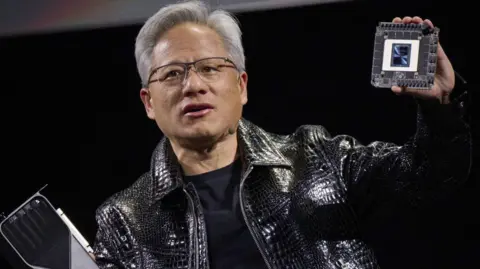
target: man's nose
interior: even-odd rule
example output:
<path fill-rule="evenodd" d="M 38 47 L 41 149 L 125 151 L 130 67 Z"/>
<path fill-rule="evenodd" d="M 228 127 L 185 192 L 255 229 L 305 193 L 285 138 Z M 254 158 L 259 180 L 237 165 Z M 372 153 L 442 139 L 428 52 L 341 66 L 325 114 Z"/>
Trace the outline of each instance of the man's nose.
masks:
<path fill-rule="evenodd" d="M 190 70 L 187 70 L 184 82 L 183 93 L 186 95 L 205 94 L 208 90 L 208 86 L 202 79 L 196 71 L 192 68 L 188 69 Z"/>

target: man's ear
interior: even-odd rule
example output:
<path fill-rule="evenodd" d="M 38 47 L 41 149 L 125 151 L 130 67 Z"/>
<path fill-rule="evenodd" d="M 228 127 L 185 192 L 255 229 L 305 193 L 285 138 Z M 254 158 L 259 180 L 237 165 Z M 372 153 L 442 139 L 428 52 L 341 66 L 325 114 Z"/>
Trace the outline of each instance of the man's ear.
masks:
<path fill-rule="evenodd" d="M 153 120 L 155 119 L 154 107 L 152 98 L 149 90 L 147 89 L 149 88 L 142 88 L 140 91 L 140 97 L 144 105 L 148 118 L 149 118 Z"/>
<path fill-rule="evenodd" d="M 241 100 L 243 105 L 245 105 L 248 101 L 248 94 L 247 90 L 248 78 L 248 74 L 244 71 L 240 74 L 239 81 L 239 85 L 241 92 Z"/>

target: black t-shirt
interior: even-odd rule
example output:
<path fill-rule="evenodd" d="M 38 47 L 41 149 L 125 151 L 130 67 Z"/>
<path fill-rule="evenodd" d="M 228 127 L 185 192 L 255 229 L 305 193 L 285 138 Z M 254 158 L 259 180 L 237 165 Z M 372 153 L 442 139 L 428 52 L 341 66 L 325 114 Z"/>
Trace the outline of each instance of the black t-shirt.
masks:
<path fill-rule="evenodd" d="M 207 233 L 208 247 L 210 259 L 210 267 L 213 269 L 253 269 L 266 268 L 265 263 L 245 223 L 239 202 L 239 186 L 241 174 L 241 161 L 238 160 L 226 167 L 199 175 L 189 176 L 184 177 L 185 183 L 192 182 L 197 190 L 202 205 L 205 218 Z"/>

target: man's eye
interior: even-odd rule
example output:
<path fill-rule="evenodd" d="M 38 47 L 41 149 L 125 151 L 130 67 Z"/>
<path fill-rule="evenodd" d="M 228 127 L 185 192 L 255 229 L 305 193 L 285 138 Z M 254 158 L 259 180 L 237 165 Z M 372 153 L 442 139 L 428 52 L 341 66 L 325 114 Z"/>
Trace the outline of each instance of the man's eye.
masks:
<path fill-rule="evenodd" d="M 217 72 L 218 70 L 219 69 L 211 66 L 203 66 L 201 72 L 204 73 Z"/>
<path fill-rule="evenodd" d="M 181 72 L 177 71 L 172 71 L 168 72 L 165 76 L 166 80 L 168 78 L 175 78 L 180 76 L 181 74 Z"/>
<path fill-rule="evenodd" d="M 165 73 L 161 76 L 161 80 L 163 81 L 168 80 L 174 80 L 178 79 L 182 77 L 183 72 L 182 72 L 178 70 L 172 70 Z"/>

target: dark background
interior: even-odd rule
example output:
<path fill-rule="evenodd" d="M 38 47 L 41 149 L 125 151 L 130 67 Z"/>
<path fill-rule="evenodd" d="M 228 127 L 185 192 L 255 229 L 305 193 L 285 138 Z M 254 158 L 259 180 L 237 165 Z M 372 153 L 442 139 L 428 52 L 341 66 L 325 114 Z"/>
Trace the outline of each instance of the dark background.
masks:
<path fill-rule="evenodd" d="M 62 208 L 89 242 L 93 243 L 95 232 L 94 211 L 107 197 L 133 183 L 139 175 L 148 169 L 151 151 L 162 136 L 155 124 L 146 117 L 139 96 L 140 83 L 133 55 L 135 37 L 141 25 L 7 38 L 0 39 L 1 89 L 0 105 L 2 164 L 0 211 L 10 212 L 46 183 L 50 185 L 44 192 L 54 205 Z M 371 61 L 375 26 L 380 21 L 390 21 L 396 16 L 419 16 L 430 19 L 441 29 L 440 40 L 455 68 L 469 83 L 474 107 L 478 98 L 475 80 L 478 71 L 475 38 L 475 14 L 467 12 L 474 9 L 458 1 L 400 1 L 358 1 L 351 3 L 344 3 L 237 14 L 241 22 L 249 76 L 249 102 L 245 108 L 245 117 L 272 132 L 289 133 L 302 124 L 322 124 L 333 134 L 350 134 L 364 143 L 380 140 L 404 143 L 415 130 L 415 106 L 410 98 L 396 96 L 387 89 L 376 89 L 370 86 Z M 365 240 L 376 249 L 382 268 L 474 268 L 480 251 L 478 245 L 479 237 L 477 168 L 475 160 L 470 180 L 464 188 L 437 203 L 419 209 L 393 203 L 385 205 L 362 222 Z M 471 111 L 476 148 L 478 133 L 477 117 Z M 2 264 L 0 259 L 0 268 L 10 268 Z"/>

